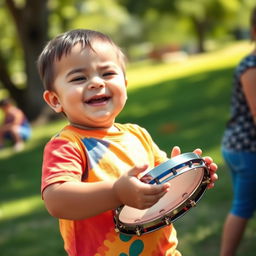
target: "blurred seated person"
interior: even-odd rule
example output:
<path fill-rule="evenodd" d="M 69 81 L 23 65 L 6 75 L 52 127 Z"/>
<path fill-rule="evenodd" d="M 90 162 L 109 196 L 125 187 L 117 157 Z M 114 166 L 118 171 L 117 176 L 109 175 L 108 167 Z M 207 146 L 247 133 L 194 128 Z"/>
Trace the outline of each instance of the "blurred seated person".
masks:
<path fill-rule="evenodd" d="M 11 102 L 10 99 L 3 99 L 1 100 L 0 101 L 0 108 L 3 112 L 4 116 L 2 124 L 0 126 L 0 148 L 3 148 L 6 140 L 10 140 L 13 144 L 15 152 L 16 151 L 21 151 L 24 147 L 24 142 L 31 137 L 31 127 L 24 113 Z"/>

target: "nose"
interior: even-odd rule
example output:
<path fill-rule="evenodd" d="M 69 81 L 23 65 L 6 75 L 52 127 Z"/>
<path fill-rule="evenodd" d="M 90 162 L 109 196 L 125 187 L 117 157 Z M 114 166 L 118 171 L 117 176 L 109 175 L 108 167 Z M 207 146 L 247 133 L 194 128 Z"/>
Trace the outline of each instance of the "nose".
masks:
<path fill-rule="evenodd" d="M 88 87 L 90 89 L 94 89 L 103 88 L 105 85 L 105 83 L 103 79 L 98 76 L 94 76 L 96 77 L 92 77 L 90 81 L 90 83 Z"/>

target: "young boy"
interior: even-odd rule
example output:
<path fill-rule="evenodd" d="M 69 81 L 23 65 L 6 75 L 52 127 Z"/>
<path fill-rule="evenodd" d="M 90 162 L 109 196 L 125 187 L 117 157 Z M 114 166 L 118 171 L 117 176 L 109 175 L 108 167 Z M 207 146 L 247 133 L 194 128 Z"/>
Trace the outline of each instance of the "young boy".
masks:
<path fill-rule="evenodd" d="M 58 113 L 63 113 L 70 123 L 45 146 L 42 175 L 42 194 L 46 207 L 51 215 L 60 219 L 60 229 L 64 242 L 65 249 L 70 256 L 114 255 L 142 255 L 146 256 L 167 255 L 175 256 L 182 255 L 176 250 L 177 242 L 175 228 L 171 225 L 154 232 L 138 237 L 116 233 L 113 218 L 113 210 L 122 205 L 126 205 L 140 209 L 146 209 L 155 204 L 168 190 L 170 184 L 153 185 L 145 184 L 136 177 L 148 168 L 152 168 L 167 160 L 166 154 L 157 147 L 146 130 L 137 125 L 115 123 L 115 119 L 124 107 L 127 97 L 126 91 L 127 83 L 125 72 L 125 56 L 109 37 L 93 30 L 73 30 L 58 36 L 48 43 L 38 59 L 38 69 L 45 87 L 44 98 L 51 108 Z M 210 158 L 205 158 L 211 172 L 211 188 L 217 177 L 215 173 L 217 167 Z M 172 156 L 180 154 L 180 149 L 176 146 L 172 151 Z M 201 150 L 197 149 L 197 153 L 202 154 Z"/>

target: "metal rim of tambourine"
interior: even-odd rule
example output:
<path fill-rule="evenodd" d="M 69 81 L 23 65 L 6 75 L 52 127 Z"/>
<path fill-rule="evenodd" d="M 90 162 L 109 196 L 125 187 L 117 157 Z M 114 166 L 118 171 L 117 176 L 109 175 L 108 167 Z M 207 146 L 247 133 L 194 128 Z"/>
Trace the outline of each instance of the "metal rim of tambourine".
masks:
<path fill-rule="evenodd" d="M 161 184 L 169 181 L 174 178 L 187 172 L 199 168 L 203 168 L 204 171 L 201 182 L 198 186 L 194 188 L 194 193 L 188 197 L 188 199 L 183 202 L 181 202 L 179 206 L 167 213 L 152 221 L 137 225 L 124 223 L 119 220 L 119 216 L 124 206 L 121 206 L 115 210 L 114 215 L 115 231 L 130 235 L 135 235 L 139 236 L 143 234 L 150 233 L 170 224 L 175 221 L 189 211 L 192 207 L 196 206 L 197 202 L 201 199 L 207 187 L 210 182 L 210 176 L 208 168 L 205 163 L 203 159 L 198 155 L 194 153 L 184 153 L 170 159 L 149 171 L 146 175 L 151 176 L 150 181 L 147 177 L 147 183 L 152 184 Z M 188 166 L 188 168 L 185 168 L 178 172 L 176 171 L 184 166 Z M 170 171 L 172 175 L 170 175 L 166 178 L 164 178 L 166 174 L 170 173 Z M 143 176 L 141 179 L 143 180 Z M 194 166 L 192 165 L 197 164 Z"/>

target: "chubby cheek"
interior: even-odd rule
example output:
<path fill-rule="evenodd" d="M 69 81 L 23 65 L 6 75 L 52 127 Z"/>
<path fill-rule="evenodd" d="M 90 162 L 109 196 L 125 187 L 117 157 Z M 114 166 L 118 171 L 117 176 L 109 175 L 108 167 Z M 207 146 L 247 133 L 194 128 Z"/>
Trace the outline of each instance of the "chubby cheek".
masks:
<path fill-rule="evenodd" d="M 122 101 L 124 105 L 125 105 L 125 104 L 127 100 L 127 91 L 126 86 L 123 90 L 123 93 L 121 95 Z"/>
<path fill-rule="evenodd" d="M 83 92 L 82 88 L 78 87 L 75 87 L 71 88 L 67 89 L 67 90 L 63 99 L 67 102 L 73 103 L 74 102 L 81 102 L 83 98 Z"/>
<path fill-rule="evenodd" d="M 64 112 L 69 111 L 70 111 L 70 108 L 74 108 L 79 104 L 82 102 L 82 93 L 80 89 L 78 88 L 74 89 L 65 91 L 67 92 L 63 95 L 62 94 L 61 101 L 63 109 Z"/>
<path fill-rule="evenodd" d="M 116 107 L 119 106 L 120 108 L 124 108 L 123 107 L 125 104 L 127 99 L 127 95 L 126 88 L 121 88 L 123 89 L 118 88 L 120 89 L 116 90 L 115 95 L 115 101 Z"/>
<path fill-rule="evenodd" d="M 122 98 L 122 102 L 123 106 L 124 106 L 127 100 L 127 93 L 123 94 Z"/>
<path fill-rule="evenodd" d="M 115 94 L 118 95 L 119 98 L 126 101 L 127 97 L 127 89 L 126 85 L 122 80 L 119 84 L 118 82 L 118 86 L 116 86 Z M 121 87 L 120 85 L 121 83 Z"/>

